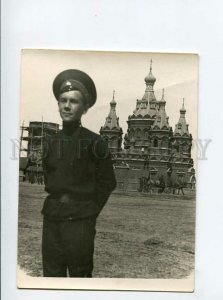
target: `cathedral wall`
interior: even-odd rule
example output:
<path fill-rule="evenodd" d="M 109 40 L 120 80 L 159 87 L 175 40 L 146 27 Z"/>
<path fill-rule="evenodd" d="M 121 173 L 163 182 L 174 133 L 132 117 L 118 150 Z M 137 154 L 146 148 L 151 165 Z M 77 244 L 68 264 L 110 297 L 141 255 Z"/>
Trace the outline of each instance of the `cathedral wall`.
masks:
<path fill-rule="evenodd" d="M 134 167 L 130 167 L 130 166 L 126 161 L 126 165 L 120 166 L 115 167 L 115 173 L 117 182 L 117 186 L 116 190 L 125 192 L 124 191 L 128 192 L 135 191 L 135 192 L 140 190 L 140 179 L 143 177 L 150 178 L 154 184 L 158 182 L 161 175 L 163 175 L 166 183 L 168 178 L 167 169 L 167 163 L 165 162 L 152 161 L 145 167 L 144 162 L 140 161 L 134 161 Z M 189 165 L 187 164 L 173 164 L 172 169 L 171 179 L 175 184 L 180 176 L 185 184 L 185 186 L 190 187 L 191 175 L 190 171 L 188 173 Z"/>

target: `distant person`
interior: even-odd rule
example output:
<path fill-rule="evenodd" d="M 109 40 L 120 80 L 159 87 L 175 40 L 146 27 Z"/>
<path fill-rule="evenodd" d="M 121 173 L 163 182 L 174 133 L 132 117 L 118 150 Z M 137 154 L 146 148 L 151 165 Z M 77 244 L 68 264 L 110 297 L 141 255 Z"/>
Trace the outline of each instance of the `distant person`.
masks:
<path fill-rule="evenodd" d="M 159 192 L 162 193 L 164 192 L 165 188 L 166 184 L 165 186 L 165 181 L 164 176 L 162 173 L 159 177 L 159 185 L 160 189 Z"/>
<path fill-rule="evenodd" d="M 180 192 L 181 191 L 184 196 L 184 189 L 183 191 L 184 186 L 184 182 L 182 178 L 180 176 L 177 181 L 177 182 L 178 196 Z"/>
<path fill-rule="evenodd" d="M 81 118 L 96 101 L 96 89 L 93 80 L 84 72 L 77 70 L 67 70 L 60 73 L 55 79 L 53 83 L 53 91 L 59 108 L 59 112 L 63 122 L 63 126 L 62 130 L 46 140 L 43 161 L 45 189 L 48 193 L 42 211 L 44 217 L 43 224 L 42 250 L 43 266 L 43 275 L 47 277 L 65 277 L 68 275 L 71 277 L 92 277 L 94 245 L 96 220 L 107 201 L 116 184 L 111 158 L 106 142 L 97 134 L 81 126 Z"/>
<path fill-rule="evenodd" d="M 38 170 L 37 173 L 37 182 L 39 186 L 41 183 L 41 174 Z"/>
<path fill-rule="evenodd" d="M 139 187 L 138 191 L 141 192 L 142 192 L 143 188 L 143 179 L 141 176 L 139 179 Z"/>
<path fill-rule="evenodd" d="M 31 170 L 30 175 L 30 183 L 33 184 L 34 184 L 35 181 L 34 174 L 33 170 Z"/>
<path fill-rule="evenodd" d="M 166 173 L 167 172 L 166 184 L 167 188 L 167 192 L 170 193 L 172 188 L 173 195 L 174 193 L 175 195 L 175 191 L 172 175 L 172 167 L 168 166 Z"/>

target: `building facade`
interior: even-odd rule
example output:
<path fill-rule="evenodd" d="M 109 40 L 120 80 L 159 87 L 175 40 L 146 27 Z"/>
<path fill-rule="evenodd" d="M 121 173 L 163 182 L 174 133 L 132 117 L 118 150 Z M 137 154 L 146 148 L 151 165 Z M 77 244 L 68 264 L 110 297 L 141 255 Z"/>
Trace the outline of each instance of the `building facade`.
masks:
<path fill-rule="evenodd" d="M 140 183 L 142 178 L 148 178 L 154 183 L 159 181 L 160 176 L 164 177 L 167 181 L 167 177 L 171 175 L 172 180 L 175 181 L 181 178 L 186 185 L 190 186 L 190 182 L 192 174 L 194 175 L 193 161 L 191 157 L 192 136 L 189 132 L 189 126 L 186 121 L 186 110 L 184 106 L 184 99 L 180 113 L 179 120 L 175 127 L 174 132 L 169 123 L 169 118 L 166 112 L 166 104 L 164 90 L 161 99 L 157 101 L 154 91 L 154 86 L 156 79 L 152 73 L 152 60 L 149 73 L 145 78 L 145 83 L 146 87 L 142 99 L 136 99 L 136 108 L 128 118 L 127 122 L 128 126 L 127 133 L 125 134 L 122 149 L 122 130 L 119 125 L 119 121 L 115 110 L 116 104 L 113 94 L 113 99 L 110 103 L 110 112 L 103 127 L 101 127 L 100 133 L 103 137 L 108 139 L 108 144 L 112 154 L 117 180 L 117 189 L 121 190 L 132 191 L 140 190 Z"/>

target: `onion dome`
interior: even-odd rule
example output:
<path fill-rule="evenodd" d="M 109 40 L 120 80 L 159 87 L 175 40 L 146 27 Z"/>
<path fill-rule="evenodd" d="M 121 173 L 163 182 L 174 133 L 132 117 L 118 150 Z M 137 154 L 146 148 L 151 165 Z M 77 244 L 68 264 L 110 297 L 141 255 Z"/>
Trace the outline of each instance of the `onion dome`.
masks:
<path fill-rule="evenodd" d="M 145 80 L 146 84 L 150 85 L 154 85 L 154 84 L 156 80 L 157 79 L 153 76 L 152 71 L 152 59 L 150 62 L 150 70 L 149 74 L 145 77 Z"/>
<path fill-rule="evenodd" d="M 186 112 L 186 110 L 184 106 L 184 99 L 183 97 L 183 102 L 181 110 L 180 108 L 180 113 L 185 114 Z"/>

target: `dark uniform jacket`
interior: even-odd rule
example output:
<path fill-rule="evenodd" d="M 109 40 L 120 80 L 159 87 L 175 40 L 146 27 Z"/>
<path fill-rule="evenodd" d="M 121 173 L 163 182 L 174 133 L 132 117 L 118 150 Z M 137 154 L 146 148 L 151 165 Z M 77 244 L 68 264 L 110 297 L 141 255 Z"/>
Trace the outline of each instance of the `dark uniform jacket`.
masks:
<path fill-rule="evenodd" d="M 44 148 L 43 165 L 45 181 L 45 191 L 49 194 L 45 200 L 42 212 L 46 218 L 54 220 L 79 219 L 98 215 L 107 201 L 109 196 L 116 186 L 116 182 L 111 159 L 110 154 L 107 147 L 107 143 L 98 135 L 83 127 L 74 124 L 68 125 L 68 129 L 65 128 L 61 131 L 53 136 L 46 139 Z"/>

